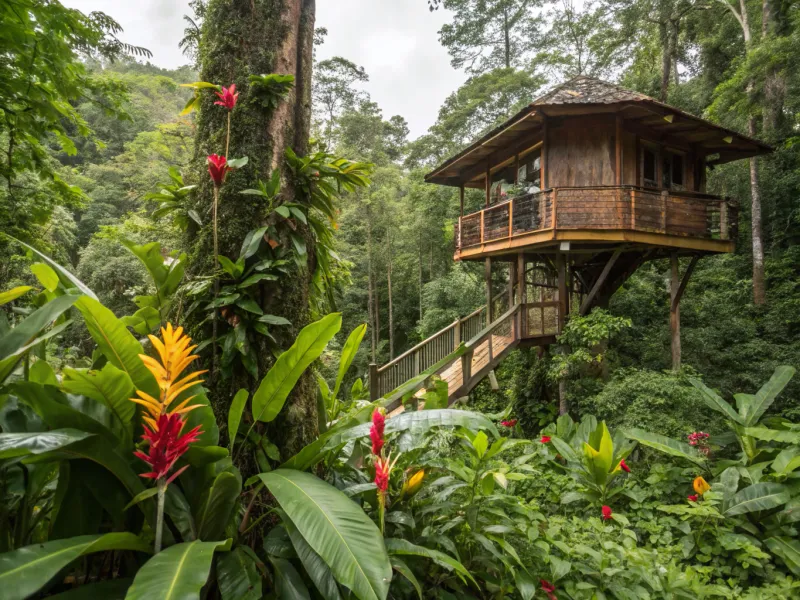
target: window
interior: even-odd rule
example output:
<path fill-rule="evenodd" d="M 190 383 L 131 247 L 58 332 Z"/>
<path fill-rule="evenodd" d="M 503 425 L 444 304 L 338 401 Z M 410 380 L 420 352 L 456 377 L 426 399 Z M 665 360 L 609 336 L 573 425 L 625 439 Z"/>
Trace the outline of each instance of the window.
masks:
<path fill-rule="evenodd" d="M 653 148 L 645 147 L 642 150 L 642 169 L 643 187 L 658 187 L 656 163 L 656 154 Z"/>
<path fill-rule="evenodd" d="M 508 190 L 513 187 L 514 168 L 513 164 L 492 174 L 490 192 L 490 203 L 492 204 L 505 201 L 509 199 L 508 194 Z"/>
<path fill-rule="evenodd" d="M 663 187 L 669 189 L 684 190 L 684 157 L 680 154 L 672 152 L 665 152 L 663 163 Z"/>
<path fill-rule="evenodd" d="M 541 151 L 535 151 L 520 160 L 519 170 L 517 175 L 519 184 L 525 191 L 525 193 L 534 193 L 541 190 Z"/>

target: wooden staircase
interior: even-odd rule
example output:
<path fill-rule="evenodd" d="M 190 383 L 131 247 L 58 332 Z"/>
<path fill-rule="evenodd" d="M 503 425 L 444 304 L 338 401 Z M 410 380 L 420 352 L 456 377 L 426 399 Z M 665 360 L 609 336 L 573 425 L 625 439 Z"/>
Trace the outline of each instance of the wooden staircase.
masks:
<path fill-rule="evenodd" d="M 553 334 L 528 335 L 527 323 L 530 312 L 528 305 L 515 304 L 509 310 L 487 325 L 485 306 L 456 321 L 383 366 L 370 365 L 369 385 L 371 401 L 383 397 L 390 399 L 386 407 L 389 412 L 402 409 L 402 398 L 423 393 L 426 384 L 435 374 L 448 384 L 448 403 L 465 396 L 483 379 L 515 348 L 523 342 L 534 346 L 553 342 Z"/>

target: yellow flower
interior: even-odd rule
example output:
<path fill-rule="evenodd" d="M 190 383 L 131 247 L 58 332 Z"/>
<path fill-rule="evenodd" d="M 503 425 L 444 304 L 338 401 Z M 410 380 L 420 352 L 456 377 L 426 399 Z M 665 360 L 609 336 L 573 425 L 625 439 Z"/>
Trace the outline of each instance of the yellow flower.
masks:
<path fill-rule="evenodd" d="M 148 336 L 159 355 L 160 361 L 144 354 L 138 355 L 145 366 L 155 377 L 160 389 L 160 397 L 156 399 L 141 390 L 137 390 L 138 398 L 131 398 L 131 400 L 145 407 L 150 416 L 143 416 L 143 420 L 155 431 L 158 419 L 163 412 L 184 414 L 202 405 L 187 406 L 194 396 L 187 398 L 171 410 L 167 408 L 182 392 L 194 385 L 202 382 L 198 377 L 207 371 L 196 371 L 178 380 L 181 373 L 199 356 L 190 354 L 197 346 L 190 346 L 192 339 L 183 334 L 183 327 L 178 327 L 174 330 L 169 322 L 161 331 L 163 342 L 153 335 Z"/>
<path fill-rule="evenodd" d="M 401 491 L 401 497 L 406 495 L 410 496 L 415 494 L 418 491 L 422 484 L 425 474 L 424 470 L 420 469 L 409 478 L 404 485 Z"/>
<path fill-rule="evenodd" d="M 707 482 L 702 476 L 699 476 L 693 480 L 693 487 L 696 492 L 701 496 L 705 494 L 711 487 Z"/>

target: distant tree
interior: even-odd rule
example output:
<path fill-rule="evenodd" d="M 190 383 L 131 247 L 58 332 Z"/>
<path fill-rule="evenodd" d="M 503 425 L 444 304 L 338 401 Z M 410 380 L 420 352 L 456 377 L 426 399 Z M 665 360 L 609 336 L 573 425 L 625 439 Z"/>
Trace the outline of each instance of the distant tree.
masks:
<path fill-rule="evenodd" d="M 338 117 L 346 110 L 355 110 L 359 101 L 367 99 L 366 93 L 357 89 L 357 84 L 367 82 L 369 77 L 364 68 L 344 58 L 338 56 L 316 63 L 312 92 L 312 97 L 315 108 L 317 125 L 326 143 L 335 147 L 335 127 Z"/>
<path fill-rule="evenodd" d="M 498 68 L 517 68 L 523 66 L 531 51 L 539 41 L 538 26 L 539 20 L 533 9 L 541 6 L 542 0 L 429 0 L 429 8 L 434 11 L 441 6 L 454 13 L 453 22 L 443 26 L 439 32 L 440 41 L 452 57 L 451 64 L 456 68 L 464 68 L 469 74 L 480 74 Z"/>
<path fill-rule="evenodd" d="M 193 16 L 186 15 L 182 16 L 187 25 L 184 31 L 184 36 L 180 41 L 178 45 L 186 57 L 192 60 L 194 66 L 199 66 L 199 47 L 202 34 L 201 30 L 207 7 L 207 0 L 190 0 L 189 5 L 193 12 Z"/>

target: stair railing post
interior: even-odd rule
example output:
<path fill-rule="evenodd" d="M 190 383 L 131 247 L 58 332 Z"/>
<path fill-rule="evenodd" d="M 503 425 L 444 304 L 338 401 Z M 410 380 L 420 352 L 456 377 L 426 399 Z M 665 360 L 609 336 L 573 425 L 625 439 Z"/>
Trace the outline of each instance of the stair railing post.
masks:
<path fill-rule="evenodd" d="M 471 377 L 471 370 L 473 354 L 473 350 L 469 349 L 466 353 L 461 356 L 462 384 L 462 388 L 468 389 L 469 384 Z"/>
<path fill-rule="evenodd" d="M 373 401 L 377 400 L 379 396 L 378 367 L 378 365 L 374 363 L 370 363 L 369 368 L 369 384 L 370 400 Z"/>
<path fill-rule="evenodd" d="M 461 330 L 462 322 L 460 318 L 455 320 L 454 333 L 454 342 L 453 351 L 460 345 L 461 341 Z"/>

